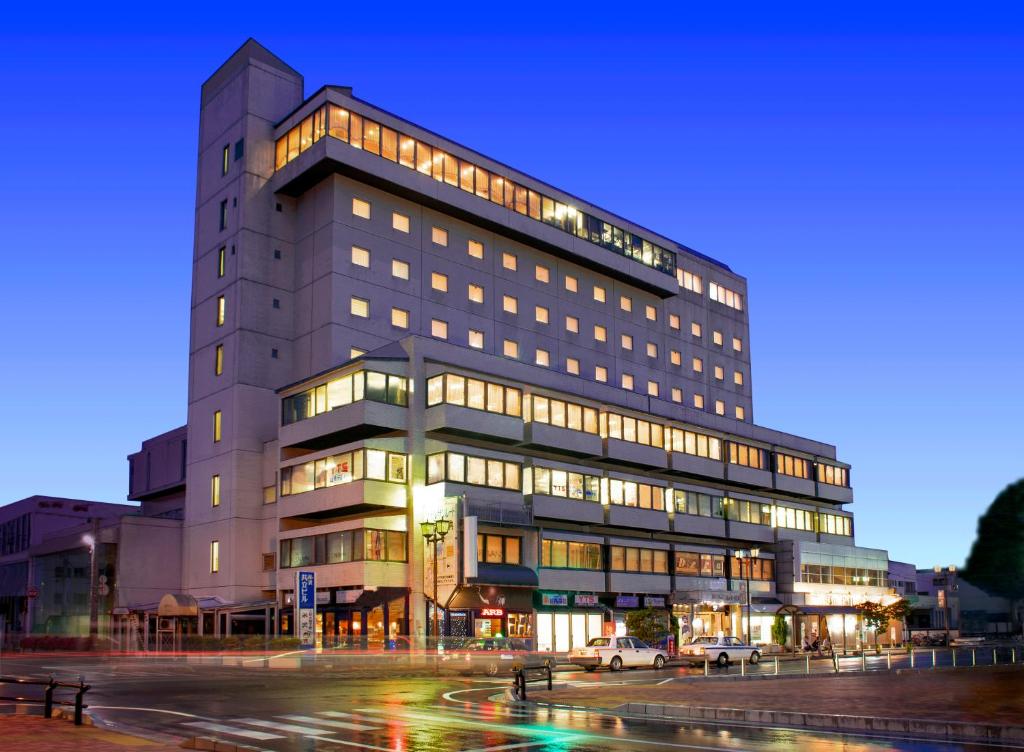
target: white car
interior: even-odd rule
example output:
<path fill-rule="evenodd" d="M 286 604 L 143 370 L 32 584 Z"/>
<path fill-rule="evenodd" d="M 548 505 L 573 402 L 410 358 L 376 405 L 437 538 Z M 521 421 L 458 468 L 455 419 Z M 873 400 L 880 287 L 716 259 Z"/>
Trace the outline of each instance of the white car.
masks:
<path fill-rule="evenodd" d="M 714 662 L 723 667 L 742 659 L 752 664 L 758 663 L 761 656 L 760 650 L 754 646 L 745 644 L 736 637 L 722 636 L 706 636 L 695 638 L 690 644 L 682 647 L 679 652 L 680 658 L 694 662 L 704 662 L 705 658 L 709 661 Z"/>
<path fill-rule="evenodd" d="M 585 647 L 571 650 L 568 657 L 568 663 L 583 667 L 587 671 L 593 671 L 602 666 L 606 666 L 613 671 L 618 671 L 623 668 L 650 667 L 661 670 L 667 659 L 666 653 L 659 649 L 650 647 L 638 638 L 627 636 L 593 637 Z"/>

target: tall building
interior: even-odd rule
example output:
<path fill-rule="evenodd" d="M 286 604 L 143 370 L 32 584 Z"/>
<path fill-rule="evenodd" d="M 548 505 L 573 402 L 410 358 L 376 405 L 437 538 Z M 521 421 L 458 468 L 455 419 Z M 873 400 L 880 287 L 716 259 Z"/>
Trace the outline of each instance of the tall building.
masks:
<path fill-rule="evenodd" d="M 676 612 L 685 633 L 725 631 L 768 642 L 768 625 L 778 612 L 804 618 L 801 629 L 846 631 L 855 601 L 887 595 L 885 552 L 854 548 L 850 470 L 832 446 L 754 423 L 746 280 L 729 266 L 357 98 L 349 87 L 324 86 L 306 98 L 301 74 L 250 39 L 202 86 L 194 248 L 182 584 L 185 592 L 231 604 L 277 604 L 276 630 L 291 630 L 289 610 L 297 567 L 318 573 L 319 626 L 325 638 L 429 634 L 434 571 L 422 524 L 446 517 L 453 525 L 438 554 L 438 600 L 445 632 L 531 637 L 540 649 L 563 649 L 621 625 L 628 610 L 649 606 Z"/>

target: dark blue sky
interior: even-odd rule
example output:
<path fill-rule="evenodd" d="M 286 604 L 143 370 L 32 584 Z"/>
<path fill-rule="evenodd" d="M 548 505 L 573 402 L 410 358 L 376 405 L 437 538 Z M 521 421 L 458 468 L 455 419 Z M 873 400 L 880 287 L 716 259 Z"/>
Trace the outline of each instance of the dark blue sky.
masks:
<path fill-rule="evenodd" d="M 666 11 L 646 19 L 601 14 L 598 6 L 536 6 L 535 15 L 484 16 L 482 7 L 394 6 L 385 16 L 357 10 L 338 15 L 308 4 L 280 3 L 263 9 L 255 26 L 233 25 L 231 7 L 175 5 L 150 18 L 51 9 L 43 19 L 6 18 L 0 33 L 0 142 L 3 146 L 2 218 L 4 354 L 0 374 L 6 429 L 0 436 L 6 483 L 0 504 L 37 492 L 117 501 L 125 497 L 128 455 L 142 439 L 185 421 L 187 337 L 199 88 L 203 80 L 251 34 L 305 75 L 308 94 L 326 83 L 349 85 L 363 98 L 727 262 L 749 279 L 755 420 L 764 425 L 834 443 L 853 468 L 857 541 L 921 565 L 961 563 L 973 538 L 976 517 L 1003 486 L 1024 474 L 1024 308 L 1020 302 L 1024 272 L 1024 26 L 1010 5 L 902 5 L 899 12 L 861 3 L 841 6 L 790 5 L 783 16 L 732 3 L 719 13 Z"/>

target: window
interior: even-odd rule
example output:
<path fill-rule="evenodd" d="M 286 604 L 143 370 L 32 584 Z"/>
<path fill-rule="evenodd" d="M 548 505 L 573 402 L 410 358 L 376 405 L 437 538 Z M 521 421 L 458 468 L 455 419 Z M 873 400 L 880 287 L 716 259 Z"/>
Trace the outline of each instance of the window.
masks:
<path fill-rule="evenodd" d="M 783 506 L 774 507 L 776 527 L 799 530 L 810 531 L 815 531 L 814 520 L 814 513 L 810 511 L 806 510 Z"/>
<path fill-rule="evenodd" d="M 220 492 L 221 486 L 219 473 L 211 476 L 211 494 L 210 499 L 212 508 L 220 506 L 221 501 Z"/>
<path fill-rule="evenodd" d="M 606 383 L 608 379 L 608 375 L 607 368 L 603 366 L 595 366 L 595 380 L 599 382 Z"/>
<path fill-rule="evenodd" d="M 538 348 L 535 351 L 535 364 L 539 366 L 546 367 L 550 366 L 550 355 L 548 351 L 544 349 Z"/>
<path fill-rule="evenodd" d="M 851 522 L 852 518 L 848 517 L 818 512 L 818 532 L 834 535 L 843 535 L 848 536 L 852 535 L 852 527 Z"/>
<path fill-rule="evenodd" d="M 626 334 L 622 334 L 620 338 L 621 345 L 622 349 L 631 351 L 633 348 L 633 339 L 631 335 Z"/>
<path fill-rule="evenodd" d="M 409 324 L 409 311 L 395 307 L 392 307 L 391 312 L 391 326 L 402 329 L 407 329 Z"/>
<path fill-rule="evenodd" d="M 742 341 L 740 338 L 734 337 L 732 339 L 732 347 L 735 352 L 742 352 Z"/>
<path fill-rule="evenodd" d="M 324 564 L 331 564 L 358 561 L 382 561 L 405 562 L 407 557 L 406 550 L 407 533 L 403 531 L 381 530 L 367 528 L 341 531 L 324 534 L 280 540 L 279 564 L 282 569 Z"/>
<path fill-rule="evenodd" d="M 715 379 L 720 381 L 724 379 L 724 370 L 720 365 L 715 365 L 713 371 Z"/>
<path fill-rule="evenodd" d="M 605 327 L 601 325 L 594 325 L 594 339 L 599 342 L 606 342 L 607 336 L 607 331 Z"/>
<path fill-rule="evenodd" d="M 226 305 L 225 296 L 222 295 L 217 297 L 216 312 L 216 326 L 224 326 L 226 315 Z"/>
<path fill-rule="evenodd" d="M 693 404 L 694 408 L 703 410 L 705 404 L 703 395 L 694 393 L 693 398 Z"/>
<path fill-rule="evenodd" d="M 576 317 L 567 315 L 565 318 L 565 328 L 567 332 L 572 333 L 578 333 L 579 329 L 579 319 Z"/>
<path fill-rule="evenodd" d="M 492 382 L 488 382 L 455 374 L 448 373 L 431 377 L 427 382 L 427 407 L 443 403 L 452 404 L 514 417 L 522 417 L 522 393 L 520 389 Z"/>
<path fill-rule="evenodd" d="M 721 555 L 681 551 L 676 551 L 675 556 L 675 572 L 680 575 L 698 577 L 724 577 L 725 565 L 725 556 Z"/>
<path fill-rule="evenodd" d="M 442 246 L 448 246 L 448 230 L 435 226 L 432 229 L 432 242 L 437 245 Z"/>
<path fill-rule="evenodd" d="M 703 362 L 701 358 L 695 357 L 692 360 L 692 370 L 696 373 L 703 373 Z"/>
<path fill-rule="evenodd" d="M 484 300 L 484 290 L 482 286 L 474 284 L 469 284 L 467 290 L 468 301 L 482 304 Z"/>
<path fill-rule="evenodd" d="M 482 243 L 474 240 L 467 240 L 467 252 L 469 256 L 479 259 L 483 259 L 484 255 L 484 247 Z"/>
<path fill-rule="evenodd" d="M 724 402 L 720 400 L 716 400 L 714 404 L 715 404 L 715 413 L 718 415 L 725 415 L 725 406 Z"/>
<path fill-rule="evenodd" d="M 818 470 L 817 474 L 819 482 L 838 486 L 849 487 L 848 469 L 823 463 L 818 463 Z"/>
<path fill-rule="evenodd" d="M 676 273 L 679 284 L 683 288 L 699 294 L 702 293 L 702 279 L 699 275 L 677 268 Z"/>
<path fill-rule="evenodd" d="M 679 489 L 675 489 L 673 493 L 676 513 L 697 516 L 720 518 L 725 519 L 726 500 L 722 496 L 712 495 Z M 771 505 L 765 505 L 769 510 Z"/>
<path fill-rule="evenodd" d="M 219 248 L 217 256 L 217 277 L 221 278 L 225 276 L 226 266 L 226 247 L 223 246 Z"/>
<path fill-rule="evenodd" d="M 354 316 L 364 318 L 368 318 L 369 314 L 369 300 L 364 299 L 353 296 L 350 300 L 350 313 Z"/>
<path fill-rule="evenodd" d="M 224 231 L 227 227 L 227 207 L 228 201 L 225 199 L 219 203 L 219 230 Z"/>
<path fill-rule="evenodd" d="M 664 449 L 664 427 L 660 424 L 654 423 L 644 420 L 609 412 L 602 415 L 602 425 L 605 430 L 605 435 L 610 438 Z"/>
<path fill-rule="evenodd" d="M 399 279 L 408 280 L 409 278 L 410 265 L 406 262 L 398 259 L 392 259 L 392 277 Z"/>
<path fill-rule="evenodd" d="M 657 321 L 657 309 L 652 305 L 645 305 L 645 316 L 647 320 L 652 321 Z"/>
<path fill-rule="evenodd" d="M 432 272 L 431 277 L 431 288 L 436 291 L 443 292 L 448 292 L 448 278 L 445 274 L 437 272 Z"/>
<path fill-rule="evenodd" d="M 606 291 L 604 287 L 598 286 L 595 285 L 593 289 L 593 297 L 594 301 L 601 303 L 606 303 Z"/>
<path fill-rule="evenodd" d="M 621 295 L 620 298 L 620 309 L 625 312 L 632 312 L 632 300 L 629 296 Z"/>
<path fill-rule="evenodd" d="M 702 336 L 702 327 L 700 323 L 694 321 L 691 324 L 691 332 L 692 336 L 699 338 Z"/>
<path fill-rule="evenodd" d="M 743 372 L 736 370 L 733 376 L 734 385 L 742 386 L 744 382 Z"/>
<path fill-rule="evenodd" d="M 226 145 L 223 147 L 222 158 L 222 175 L 227 175 L 229 170 L 230 162 L 230 145 Z"/>
<path fill-rule="evenodd" d="M 735 442 L 730 440 L 729 445 L 729 463 L 762 470 L 768 470 L 767 453 L 764 449 Z"/>
<path fill-rule="evenodd" d="M 339 377 L 282 399 L 282 425 L 288 425 L 364 399 L 399 406 L 407 406 L 408 383 L 405 377 L 372 371 L 359 370 Z"/>
<path fill-rule="evenodd" d="M 738 311 L 743 310 L 742 297 L 739 293 L 725 287 L 718 283 L 712 282 L 709 285 L 709 295 L 710 299 Z"/>
<path fill-rule="evenodd" d="M 221 441 L 222 435 L 222 413 L 219 409 L 213 412 L 213 442 L 216 443 Z"/>
<path fill-rule="evenodd" d="M 280 303 L 279 299 L 273 297 L 272 302 L 272 307 L 275 309 L 280 309 Z"/>
<path fill-rule="evenodd" d="M 670 361 L 672 365 L 679 366 L 681 365 L 681 352 L 676 350 L 670 350 Z"/>
<path fill-rule="evenodd" d="M 630 374 L 623 373 L 621 376 L 621 388 L 628 390 L 633 390 L 634 386 L 634 377 Z"/>
<path fill-rule="evenodd" d="M 370 253 L 367 249 L 356 246 L 352 246 L 351 251 L 351 264 L 369 269 L 370 263 Z"/>
<path fill-rule="evenodd" d="M 404 233 L 409 233 L 409 217 L 397 212 L 393 212 L 392 219 L 392 226 L 394 230 Z"/>
<path fill-rule="evenodd" d="M 479 533 L 477 538 L 478 561 L 484 563 L 517 565 L 521 563 L 521 539 L 516 536 L 506 536 L 493 534 Z"/>
<path fill-rule="evenodd" d="M 529 418 L 533 421 L 567 429 L 595 434 L 599 431 L 598 413 L 596 409 L 565 401 L 540 395 L 534 395 L 528 400 Z"/>
<path fill-rule="evenodd" d="M 212 540 L 210 546 L 210 569 L 211 573 L 219 573 L 219 540 Z"/>
<path fill-rule="evenodd" d="M 658 349 L 656 343 L 648 342 L 646 346 L 646 353 L 648 357 L 653 358 L 657 358 L 658 354 Z"/>
<path fill-rule="evenodd" d="M 810 461 L 806 459 L 793 456 L 777 452 L 775 456 L 776 462 L 776 472 L 780 474 L 806 479 L 811 479 Z"/>
<path fill-rule="evenodd" d="M 665 428 L 665 448 L 670 451 L 682 453 L 714 460 L 722 460 L 721 443 L 720 438 L 690 430 L 670 426 Z"/>
<path fill-rule="evenodd" d="M 263 488 L 263 503 L 268 504 L 275 503 L 277 499 L 277 489 L 276 485 L 267 486 Z"/>
<path fill-rule="evenodd" d="M 735 418 L 741 421 L 745 419 L 745 408 L 739 405 L 735 405 Z"/>
<path fill-rule="evenodd" d="M 242 158 L 244 154 L 244 138 L 234 143 L 234 160 L 236 161 Z"/>
<path fill-rule="evenodd" d="M 215 364 L 215 375 L 218 376 L 223 373 L 223 366 L 224 362 L 223 357 L 223 344 L 218 344 L 215 348 L 215 358 L 214 356 Z"/>
<path fill-rule="evenodd" d="M 683 395 L 681 389 L 677 387 L 671 387 L 671 401 L 678 403 L 683 403 Z"/>
<path fill-rule="evenodd" d="M 647 385 L 647 392 L 648 396 L 659 397 L 659 386 L 658 382 L 652 380 L 648 380 Z"/>
<path fill-rule="evenodd" d="M 519 351 L 518 343 L 514 340 L 506 339 L 503 342 L 503 353 L 505 357 L 518 359 Z"/>
<path fill-rule="evenodd" d="M 578 292 L 578 281 L 576 277 L 570 275 L 566 275 L 564 280 L 564 284 L 566 291 L 574 293 Z"/>
<path fill-rule="evenodd" d="M 602 570 L 601 544 L 581 542 L 546 539 L 542 541 L 541 566 L 547 568 L 558 568 L 596 570 Z"/>
<path fill-rule="evenodd" d="M 354 197 L 352 200 L 352 215 L 369 220 L 371 217 L 371 206 L 369 202 Z"/>
<path fill-rule="evenodd" d="M 566 369 L 567 373 L 574 375 L 579 375 L 579 360 L 571 357 L 566 357 Z"/>
<path fill-rule="evenodd" d="M 726 508 L 726 515 L 729 519 L 741 522 L 768 526 L 771 525 L 771 505 L 747 500 L 729 498 L 725 500 Z"/>
<path fill-rule="evenodd" d="M 668 550 L 628 547 L 609 545 L 610 571 L 616 571 L 664 574 L 668 573 Z"/>
<path fill-rule="evenodd" d="M 484 346 L 484 335 L 481 331 L 469 329 L 468 334 L 468 346 L 481 350 Z"/>
<path fill-rule="evenodd" d="M 366 448 L 349 451 L 328 457 L 282 468 L 281 473 L 281 496 L 291 496 L 322 488 L 346 484 L 364 479 L 403 484 L 407 481 L 407 455 L 378 449 Z"/>
<path fill-rule="evenodd" d="M 427 456 L 427 484 L 445 481 L 517 491 L 521 491 L 521 464 L 495 459 L 472 456 L 454 452 L 443 452 Z"/>
<path fill-rule="evenodd" d="M 503 308 L 504 312 L 512 314 L 518 314 L 518 301 L 516 297 L 508 295 L 503 295 Z"/>
<path fill-rule="evenodd" d="M 508 252 L 504 252 L 502 255 L 502 262 L 503 268 L 513 271 L 517 271 L 517 256 Z"/>
<path fill-rule="evenodd" d="M 550 271 L 548 267 L 538 264 L 535 267 L 535 279 L 539 282 L 547 284 L 550 280 Z"/>
<path fill-rule="evenodd" d="M 537 305 L 539 306 L 535 306 L 535 319 L 536 323 L 549 324 L 549 311 L 547 307 Z"/>
<path fill-rule="evenodd" d="M 717 346 L 723 346 L 723 336 L 721 331 L 714 330 L 713 333 L 713 344 Z"/>
<path fill-rule="evenodd" d="M 445 321 L 437 319 L 431 319 L 431 335 L 436 338 L 443 339 L 448 339 L 448 325 Z"/>

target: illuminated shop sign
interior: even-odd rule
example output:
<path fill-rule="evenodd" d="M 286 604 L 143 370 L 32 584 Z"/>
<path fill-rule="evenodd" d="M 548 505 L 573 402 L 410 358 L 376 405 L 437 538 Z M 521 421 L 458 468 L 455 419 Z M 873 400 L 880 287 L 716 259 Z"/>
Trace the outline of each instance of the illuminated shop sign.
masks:
<path fill-rule="evenodd" d="M 576 594 L 574 597 L 574 604 L 577 606 L 582 606 L 595 607 L 599 605 L 598 596 L 591 594 Z"/>
<path fill-rule="evenodd" d="M 627 596 L 621 595 L 616 597 L 615 602 L 615 608 L 639 608 L 640 600 L 639 596 Z"/>
<path fill-rule="evenodd" d="M 483 618 L 498 618 L 503 617 L 505 613 L 504 609 L 500 608 L 484 608 L 480 610 L 480 616 Z"/>
<path fill-rule="evenodd" d="M 563 607 L 568 606 L 568 595 L 564 593 L 542 593 L 541 597 L 543 606 L 552 606 Z"/>

